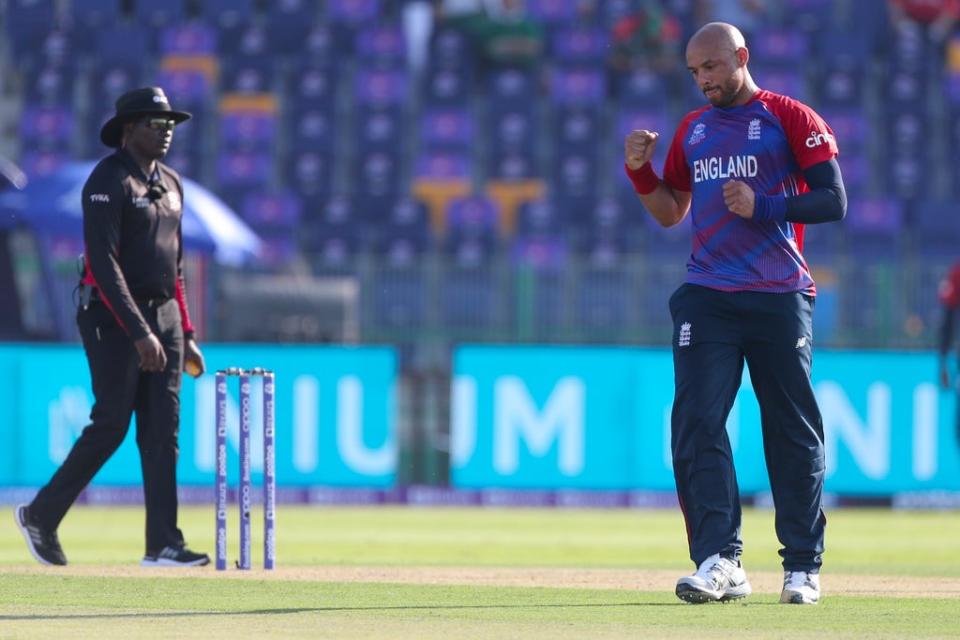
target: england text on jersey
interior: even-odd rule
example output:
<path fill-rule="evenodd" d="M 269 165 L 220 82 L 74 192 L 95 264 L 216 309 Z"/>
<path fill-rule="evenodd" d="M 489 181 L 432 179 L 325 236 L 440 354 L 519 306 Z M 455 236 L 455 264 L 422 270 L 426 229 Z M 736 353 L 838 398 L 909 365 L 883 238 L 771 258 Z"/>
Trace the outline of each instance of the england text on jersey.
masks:
<path fill-rule="evenodd" d="M 699 183 L 705 180 L 711 180 L 735 178 L 756 177 L 758 172 L 758 162 L 755 155 L 736 155 L 734 156 L 714 156 L 695 160 L 693 164 L 694 174 L 694 182 Z"/>

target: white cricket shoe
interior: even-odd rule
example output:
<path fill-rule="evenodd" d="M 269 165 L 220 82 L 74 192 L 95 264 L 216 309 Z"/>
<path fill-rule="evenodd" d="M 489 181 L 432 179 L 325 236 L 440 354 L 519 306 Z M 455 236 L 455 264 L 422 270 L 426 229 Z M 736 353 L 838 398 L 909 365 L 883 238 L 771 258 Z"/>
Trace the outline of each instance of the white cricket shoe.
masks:
<path fill-rule="evenodd" d="M 675 592 L 678 598 L 687 602 L 696 604 L 710 602 L 723 602 L 743 598 L 751 594 L 752 590 L 741 563 L 722 557 L 718 554 L 714 554 L 701 563 L 695 574 L 681 578 L 677 583 Z"/>
<path fill-rule="evenodd" d="M 779 603 L 790 604 L 817 604 L 820 597 L 820 585 L 819 574 L 802 571 L 784 571 L 784 584 Z"/>

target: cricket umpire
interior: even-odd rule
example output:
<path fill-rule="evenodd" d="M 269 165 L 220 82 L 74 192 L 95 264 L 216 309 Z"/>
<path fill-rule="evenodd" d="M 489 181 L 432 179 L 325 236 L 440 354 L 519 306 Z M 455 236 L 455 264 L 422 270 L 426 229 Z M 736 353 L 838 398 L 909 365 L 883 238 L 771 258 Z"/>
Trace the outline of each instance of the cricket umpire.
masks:
<path fill-rule="evenodd" d="M 182 271 L 182 183 L 177 173 L 160 161 L 170 149 L 175 126 L 191 117 L 189 113 L 172 109 L 162 88 L 150 87 L 129 91 L 116 101 L 116 114 L 100 129 L 101 142 L 117 150 L 97 164 L 82 190 L 85 255 L 77 322 L 89 367 L 95 400 L 90 421 L 63 463 L 30 504 L 18 506 L 15 518 L 33 556 L 44 565 L 65 565 L 67 561 L 57 536 L 57 528 L 75 499 L 125 439 L 132 413 L 136 413 L 136 438 L 141 462 L 146 516 L 146 550 L 142 566 L 193 566 L 209 564 L 209 556 L 189 550 L 177 523 L 177 465 L 181 376 L 184 367 L 197 377 L 204 371 L 204 360 L 195 340 L 187 306 Z"/>

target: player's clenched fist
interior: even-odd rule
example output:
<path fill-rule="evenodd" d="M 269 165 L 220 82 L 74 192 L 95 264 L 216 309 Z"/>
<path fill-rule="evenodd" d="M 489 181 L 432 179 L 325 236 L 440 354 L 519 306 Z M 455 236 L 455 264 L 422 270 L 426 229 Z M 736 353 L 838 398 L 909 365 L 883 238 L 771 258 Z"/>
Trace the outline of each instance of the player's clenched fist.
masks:
<path fill-rule="evenodd" d="M 754 214 L 755 198 L 755 193 L 746 183 L 735 180 L 730 180 L 723 185 L 723 196 L 726 205 L 731 212 L 743 218 L 748 219 L 752 218 Z"/>
<path fill-rule="evenodd" d="M 651 159 L 659 136 L 658 132 L 653 132 L 646 130 L 633 130 L 627 136 L 625 140 L 625 163 L 632 170 L 638 169 Z"/>

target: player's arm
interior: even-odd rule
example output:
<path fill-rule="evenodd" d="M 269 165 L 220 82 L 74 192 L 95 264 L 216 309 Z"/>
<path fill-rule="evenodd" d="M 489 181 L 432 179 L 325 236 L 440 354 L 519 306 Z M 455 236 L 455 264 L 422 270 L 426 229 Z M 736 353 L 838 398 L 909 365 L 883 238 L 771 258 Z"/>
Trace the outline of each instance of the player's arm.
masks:
<path fill-rule="evenodd" d="M 98 168 L 84 186 L 82 203 L 83 213 L 83 233 L 87 262 L 103 302 L 111 311 L 124 331 L 135 341 L 151 333 L 149 326 L 140 312 L 130 292 L 124 275 L 119 263 L 121 222 L 126 192 L 118 176 L 109 170 Z"/>
<path fill-rule="evenodd" d="M 182 218 L 177 230 L 177 275 L 175 285 L 175 296 L 179 309 L 184 339 L 184 352 L 183 363 L 184 371 L 196 378 L 205 373 L 205 361 L 197 343 L 195 339 L 195 330 L 191 321 L 187 301 L 185 280 L 183 274 L 183 253 Z M 178 179 L 177 184 L 180 194 L 180 202 L 185 203 L 182 184 Z"/>
<path fill-rule="evenodd" d="M 804 170 L 803 174 L 810 191 L 795 196 L 787 197 L 782 194 L 767 195 L 754 192 L 746 183 L 733 179 L 723 185 L 725 202 L 731 212 L 744 218 L 762 221 L 790 222 L 806 224 L 817 224 L 842 220 L 846 214 L 847 200 L 839 166 L 836 159 L 832 158 L 813 165 Z"/>
<path fill-rule="evenodd" d="M 650 162 L 659 134 L 646 130 L 633 130 L 625 139 L 625 169 L 641 201 L 657 222 L 665 227 L 671 227 L 681 222 L 689 210 L 691 201 L 691 192 L 672 187 L 658 177 L 654 171 Z"/>
<path fill-rule="evenodd" d="M 847 198 L 839 165 L 835 158 L 812 165 L 802 172 L 811 191 L 785 199 L 785 221 L 807 224 L 814 224 L 839 221 L 845 217 L 847 208 Z"/>

